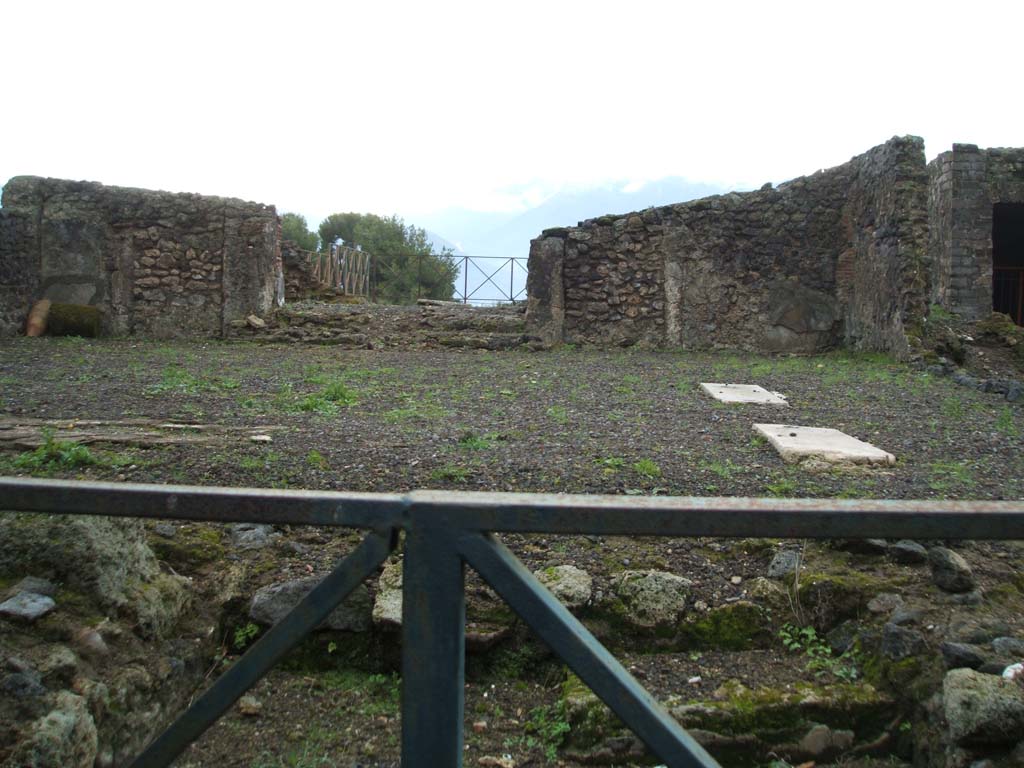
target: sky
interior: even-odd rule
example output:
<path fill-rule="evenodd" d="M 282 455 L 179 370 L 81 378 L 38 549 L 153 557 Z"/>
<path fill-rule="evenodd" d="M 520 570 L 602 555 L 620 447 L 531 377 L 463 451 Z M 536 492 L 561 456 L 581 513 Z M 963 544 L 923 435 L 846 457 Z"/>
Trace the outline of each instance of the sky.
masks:
<path fill-rule="evenodd" d="M 483 211 L 521 211 L 559 190 L 617 181 L 629 185 L 673 175 L 733 188 L 752 188 L 835 166 L 897 134 L 923 135 L 929 159 L 959 141 L 988 146 L 1024 146 L 1024 105 L 1019 82 L 1024 3 L 1018 2 L 735 2 L 485 2 L 216 2 L 102 2 L 11 2 L 4 3 L 0 35 L 4 77 L 0 115 L 0 181 L 23 174 L 94 180 L 109 184 L 241 197 L 306 215 L 313 227 L 327 213 L 349 210 L 414 217 L 454 206 Z"/>

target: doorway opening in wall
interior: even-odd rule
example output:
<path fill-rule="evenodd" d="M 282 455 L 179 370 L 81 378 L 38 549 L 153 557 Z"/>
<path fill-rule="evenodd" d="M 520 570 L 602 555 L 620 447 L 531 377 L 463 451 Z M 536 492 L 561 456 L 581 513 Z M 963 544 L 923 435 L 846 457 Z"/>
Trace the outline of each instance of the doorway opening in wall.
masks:
<path fill-rule="evenodd" d="M 992 242 L 993 248 L 993 311 L 1007 314 L 1019 325 L 1024 325 L 1024 203 L 1000 203 L 994 205 Z"/>

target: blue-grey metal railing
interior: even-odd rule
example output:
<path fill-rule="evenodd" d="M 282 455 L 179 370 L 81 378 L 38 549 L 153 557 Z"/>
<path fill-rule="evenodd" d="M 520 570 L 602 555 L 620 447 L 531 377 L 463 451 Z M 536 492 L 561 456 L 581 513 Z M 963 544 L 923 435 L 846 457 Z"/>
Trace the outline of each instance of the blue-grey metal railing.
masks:
<path fill-rule="evenodd" d="M 522 563 L 494 536 L 494 532 L 671 536 L 824 538 L 1024 539 L 1024 501 L 937 501 L 634 497 L 418 491 L 405 495 L 143 485 L 0 478 L 0 507 L 7 510 L 72 514 L 353 527 L 371 530 L 362 544 L 265 635 L 132 763 L 139 768 L 166 766 L 230 708 L 232 704 L 384 562 L 397 543 L 398 531 L 405 531 L 402 642 L 402 763 L 405 768 L 462 766 L 464 693 L 464 570 L 466 563 L 477 571 L 513 609 L 669 768 L 711 768 L 719 764 L 669 715 L 563 605 L 535 579 Z"/>

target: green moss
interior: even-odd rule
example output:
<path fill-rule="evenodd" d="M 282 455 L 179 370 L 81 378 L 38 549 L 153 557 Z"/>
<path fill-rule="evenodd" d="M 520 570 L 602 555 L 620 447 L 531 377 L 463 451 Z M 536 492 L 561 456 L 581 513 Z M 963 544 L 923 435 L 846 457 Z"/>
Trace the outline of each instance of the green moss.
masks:
<path fill-rule="evenodd" d="M 738 651 L 757 647 L 767 642 L 771 638 L 769 617 L 763 609 L 749 602 L 737 602 L 716 608 L 701 616 L 683 622 L 679 628 L 680 645 L 687 648 L 726 650 Z"/>
<path fill-rule="evenodd" d="M 913 701 L 924 701 L 937 689 L 942 672 L 926 665 L 920 657 L 912 657 L 895 661 L 878 654 L 868 657 L 863 664 L 864 679 L 880 688 L 891 692 L 901 698 L 907 698 Z"/>
<path fill-rule="evenodd" d="M 55 336 L 75 336 L 93 338 L 100 336 L 102 324 L 102 313 L 97 307 L 85 305 L 53 303 L 47 319 L 47 334 Z"/>
<path fill-rule="evenodd" d="M 212 562 L 219 561 L 226 555 L 226 549 L 222 542 L 222 531 L 213 525 L 201 524 L 193 524 L 179 527 L 175 536 L 171 538 L 155 535 L 148 537 L 148 541 L 156 556 L 178 570 L 186 570 L 195 569 Z"/>
<path fill-rule="evenodd" d="M 862 683 L 819 684 L 806 682 L 788 685 L 784 688 L 765 687 L 749 689 L 733 679 L 720 687 L 715 699 L 691 699 L 685 702 L 680 697 L 667 697 L 664 704 L 685 729 L 694 728 L 729 736 L 752 735 L 768 743 L 798 739 L 815 723 L 856 730 L 860 734 L 877 733 L 893 718 L 895 702 L 871 685 Z M 572 730 L 570 736 L 573 745 L 583 747 L 595 745 L 624 731 L 624 726 L 576 676 L 570 675 L 562 688 L 562 698 Z"/>

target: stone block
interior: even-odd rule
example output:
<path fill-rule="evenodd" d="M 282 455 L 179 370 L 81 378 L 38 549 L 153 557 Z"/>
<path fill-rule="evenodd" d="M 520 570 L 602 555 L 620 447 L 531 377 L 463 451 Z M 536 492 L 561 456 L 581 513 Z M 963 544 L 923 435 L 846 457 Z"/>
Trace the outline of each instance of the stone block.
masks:
<path fill-rule="evenodd" d="M 779 424 L 755 424 L 753 430 L 769 441 L 786 463 L 796 463 L 811 459 L 840 464 L 889 465 L 895 464 L 895 457 L 887 452 L 835 429 Z"/>
<path fill-rule="evenodd" d="M 707 394 L 718 401 L 728 403 L 749 403 L 788 406 L 786 398 L 779 393 L 769 391 L 758 385 L 719 383 L 701 383 L 700 388 Z"/>

